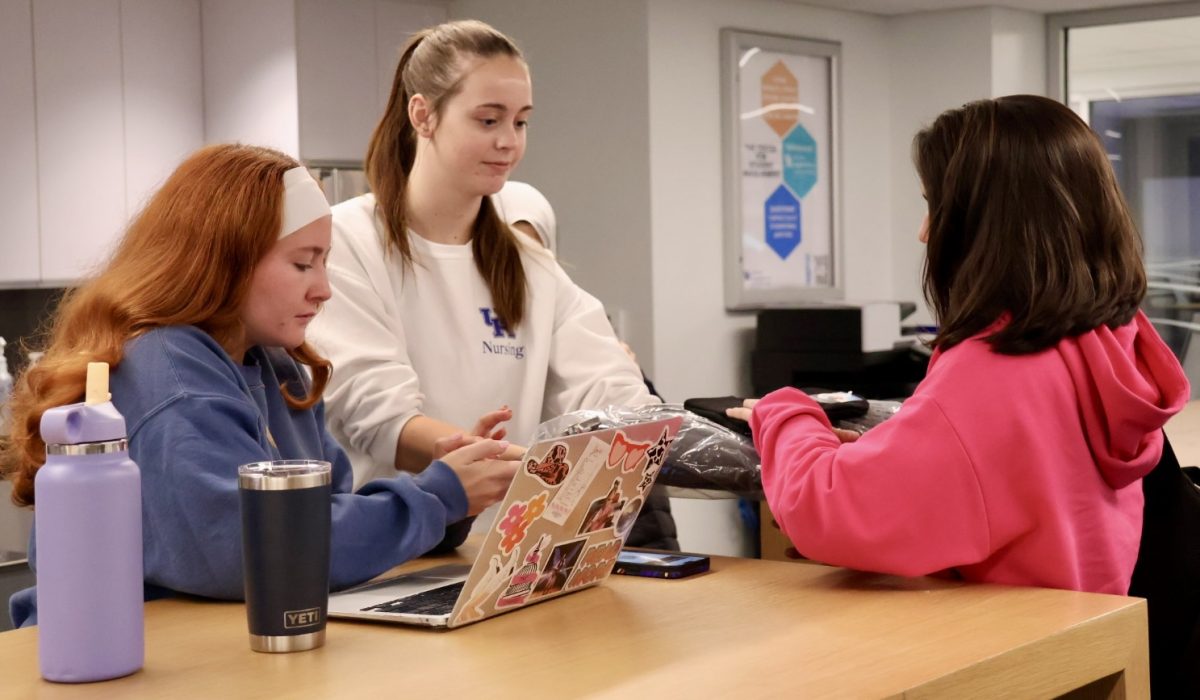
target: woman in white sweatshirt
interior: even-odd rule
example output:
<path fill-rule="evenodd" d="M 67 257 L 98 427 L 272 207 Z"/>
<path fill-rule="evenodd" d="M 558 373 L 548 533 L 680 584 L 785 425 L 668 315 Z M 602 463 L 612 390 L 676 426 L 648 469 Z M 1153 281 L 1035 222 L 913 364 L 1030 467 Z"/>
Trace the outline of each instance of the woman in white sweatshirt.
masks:
<path fill-rule="evenodd" d="M 540 421 L 568 411 L 607 405 L 640 405 L 653 401 L 634 362 L 622 351 L 599 301 L 574 284 L 545 249 L 513 231 L 501 220 L 489 196 L 499 191 L 523 155 L 532 100 L 528 68 L 513 41 L 478 21 L 459 21 L 423 30 L 410 41 L 400 59 L 387 109 L 375 131 L 367 153 L 366 172 L 373 192 L 335 207 L 329 268 L 334 294 L 309 334 L 336 367 L 326 395 L 330 428 L 353 457 L 356 484 L 397 469 L 412 470 L 428 464 L 435 440 L 458 433 L 509 438 L 526 445 Z M 514 444 L 510 458 L 523 450 Z"/>

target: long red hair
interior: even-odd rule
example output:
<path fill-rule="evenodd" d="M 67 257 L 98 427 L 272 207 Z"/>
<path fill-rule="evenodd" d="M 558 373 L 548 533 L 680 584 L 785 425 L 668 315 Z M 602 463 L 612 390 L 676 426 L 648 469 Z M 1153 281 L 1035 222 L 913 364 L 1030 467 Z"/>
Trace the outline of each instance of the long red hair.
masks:
<path fill-rule="evenodd" d="M 46 333 L 44 357 L 20 376 L 11 398 L 10 440 L 0 460 L 5 476 L 13 481 L 12 501 L 20 506 L 34 505 L 34 476 L 46 457 L 39 429 L 42 415 L 49 408 L 83 400 L 87 362 L 107 362 L 113 369 L 120 365 L 127 341 L 159 326 L 192 325 L 204 330 L 228 350 L 243 333 L 239 316 L 255 267 L 277 241 L 282 221 L 283 173 L 300 164 L 283 153 L 260 147 L 228 144 L 205 147 L 184 160 L 130 225 L 103 271 L 64 296 Z M 292 408 L 309 408 L 319 401 L 331 373 L 331 364 L 306 344 L 287 351 L 296 361 L 309 367 L 314 381 L 302 399 L 285 390 L 284 398 Z"/>

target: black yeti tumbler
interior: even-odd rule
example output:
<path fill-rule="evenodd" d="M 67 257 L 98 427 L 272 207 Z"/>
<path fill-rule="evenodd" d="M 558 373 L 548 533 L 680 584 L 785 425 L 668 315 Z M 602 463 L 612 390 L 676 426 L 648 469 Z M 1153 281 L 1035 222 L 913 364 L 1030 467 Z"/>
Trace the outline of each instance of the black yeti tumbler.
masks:
<path fill-rule="evenodd" d="M 282 460 L 242 465 L 239 469 L 245 595 L 251 650 L 263 652 L 290 652 L 316 648 L 324 644 L 330 568 L 331 475 L 329 462 L 311 460 Z"/>

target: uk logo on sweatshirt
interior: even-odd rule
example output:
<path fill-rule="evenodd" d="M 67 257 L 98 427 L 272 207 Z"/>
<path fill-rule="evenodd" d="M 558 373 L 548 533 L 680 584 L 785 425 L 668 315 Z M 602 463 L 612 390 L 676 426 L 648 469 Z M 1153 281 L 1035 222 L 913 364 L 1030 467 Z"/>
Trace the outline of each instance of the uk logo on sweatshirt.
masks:
<path fill-rule="evenodd" d="M 525 349 L 523 345 L 519 345 L 502 341 L 516 338 L 515 334 L 510 331 L 496 314 L 494 309 L 482 307 L 479 310 L 482 316 L 484 325 L 488 328 L 491 334 L 491 339 L 482 341 L 482 352 L 486 355 L 500 355 L 512 357 L 518 360 L 524 359 Z"/>
<path fill-rule="evenodd" d="M 484 323 L 492 329 L 493 337 L 498 338 L 502 338 L 506 336 L 509 338 L 515 338 L 515 335 L 507 329 L 503 322 L 495 313 L 494 309 L 484 307 L 479 309 L 482 315 Z"/>

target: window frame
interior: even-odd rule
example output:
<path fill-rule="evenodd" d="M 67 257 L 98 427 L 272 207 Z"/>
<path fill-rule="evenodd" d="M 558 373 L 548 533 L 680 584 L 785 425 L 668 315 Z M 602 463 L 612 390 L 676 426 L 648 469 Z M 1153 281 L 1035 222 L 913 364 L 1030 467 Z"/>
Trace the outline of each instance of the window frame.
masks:
<path fill-rule="evenodd" d="M 1137 22 L 1200 16 L 1200 0 L 1151 5 L 1132 6 L 1061 13 L 1047 15 L 1046 23 L 1047 59 L 1046 91 L 1047 96 L 1065 104 L 1068 96 L 1067 73 L 1067 29 Z"/>

